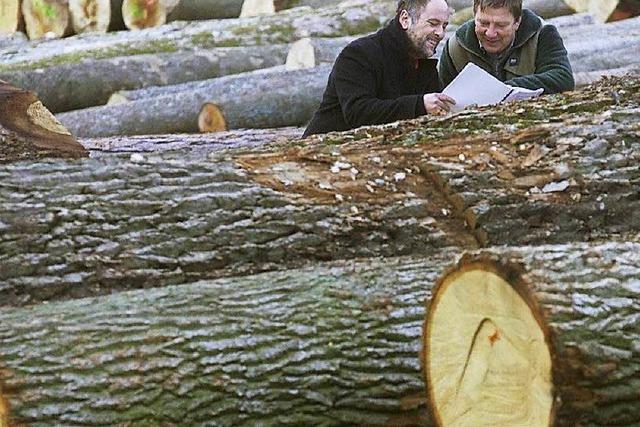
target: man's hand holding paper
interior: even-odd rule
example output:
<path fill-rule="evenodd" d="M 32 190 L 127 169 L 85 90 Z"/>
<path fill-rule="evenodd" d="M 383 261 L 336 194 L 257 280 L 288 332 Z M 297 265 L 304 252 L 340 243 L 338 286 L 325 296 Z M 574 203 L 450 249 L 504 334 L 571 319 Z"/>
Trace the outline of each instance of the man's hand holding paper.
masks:
<path fill-rule="evenodd" d="M 510 86 L 500 81 L 475 64 L 470 62 L 463 69 L 449 85 L 443 90 L 443 94 L 447 95 L 455 100 L 455 105 L 452 106 L 451 111 L 457 112 L 470 105 L 491 105 L 506 101 L 526 99 L 540 95 L 543 91 L 542 88 L 534 90 L 523 88 Z"/>

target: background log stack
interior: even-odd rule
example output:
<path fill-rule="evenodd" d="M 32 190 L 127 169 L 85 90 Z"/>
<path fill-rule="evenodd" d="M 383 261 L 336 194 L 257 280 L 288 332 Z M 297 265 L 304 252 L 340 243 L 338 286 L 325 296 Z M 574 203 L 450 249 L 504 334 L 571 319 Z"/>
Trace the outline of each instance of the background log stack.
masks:
<path fill-rule="evenodd" d="M 433 425 L 454 420 L 471 426 L 493 414 L 495 423 L 529 425 L 637 425 L 640 421 L 637 402 L 640 349 L 637 340 L 640 226 L 637 216 L 640 183 L 638 123 L 640 75 L 603 80 L 576 92 L 458 113 L 311 137 L 300 144 L 298 128 L 227 131 L 209 135 L 122 136 L 81 140 L 82 148 L 66 134 L 69 159 L 50 158 L 53 139 L 32 122 L 48 116 L 32 94 L 6 86 L 1 117 L 0 163 L 0 425 L 26 424 L 225 423 L 407 425 Z M 182 119 L 193 133 L 203 105 L 224 119 L 226 127 L 302 125 L 319 99 L 331 62 L 343 43 L 382 24 L 396 4 L 369 1 L 358 8 L 293 9 L 262 17 L 169 24 L 137 32 L 135 45 L 127 33 L 90 34 L 0 51 L 4 73 L 37 60 L 47 78 L 73 55 L 86 51 L 84 62 L 104 73 L 141 63 L 129 80 L 165 85 L 123 94 L 124 103 L 60 114 L 59 118 L 87 116 L 72 129 L 75 134 L 120 122 L 168 134 Z M 585 25 L 581 14 L 559 25 L 576 64 L 594 64 L 578 24 L 613 48 L 637 28 L 636 20 Z M 305 37 L 320 59 L 284 66 L 290 44 Z M 171 60 L 192 61 L 192 82 L 171 71 Z M 255 65 L 229 65 L 250 51 Z M 452 327 L 463 339 L 448 343 Z M 199 60 L 212 71 L 195 72 Z"/>

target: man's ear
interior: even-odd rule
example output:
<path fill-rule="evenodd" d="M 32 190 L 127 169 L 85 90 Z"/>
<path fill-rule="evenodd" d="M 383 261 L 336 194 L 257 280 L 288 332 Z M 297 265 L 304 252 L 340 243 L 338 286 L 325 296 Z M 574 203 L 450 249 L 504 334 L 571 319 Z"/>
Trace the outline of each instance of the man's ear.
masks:
<path fill-rule="evenodd" d="M 403 30 L 407 30 L 410 27 L 411 23 L 411 17 L 406 9 L 402 9 L 404 10 L 401 10 L 398 18 L 401 26 Z"/>
<path fill-rule="evenodd" d="M 522 18 L 523 17 L 519 17 L 515 22 L 515 30 L 517 31 L 520 25 Z"/>

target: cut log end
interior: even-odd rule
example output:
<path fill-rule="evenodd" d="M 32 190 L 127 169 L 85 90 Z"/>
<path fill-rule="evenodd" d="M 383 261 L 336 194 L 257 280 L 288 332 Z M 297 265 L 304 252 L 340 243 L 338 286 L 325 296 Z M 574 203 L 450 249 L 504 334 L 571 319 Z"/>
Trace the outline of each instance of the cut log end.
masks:
<path fill-rule="evenodd" d="M 311 68 L 315 67 L 317 64 L 314 46 L 309 38 L 303 38 L 293 43 L 290 48 L 286 58 L 285 67 L 288 70 Z"/>
<path fill-rule="evenodd" d="M 69 13 L 67 3 L 59 0 L 24 0 L 22 4 L 22 12 L 24 17 L 27 35 L 30 39 L 47 38 L 59 38 L 64 36 L 67 31 L 69 20 Z"/>
<path fill-rule="evenodd" d="M 599 22 L 607 22 L 617 8 L 621 0 L 600 0 L 596 1 L 590 0 L 564 0 L 567 5 L 568 5 L 577 12 L 588 12 L 593 14 Z"/>
<path fill-rule="evenodd" d="M 223 114 L 219 107 L 212 103 L 207 103 L 202 106 L 198 116 L 198 127 L 201 132 L 218 132 L 227 130 L 227 124 Z"/>
<path fill-rule="evenodd" d="M 474 426 L 481 425 L 541 427 L 552 425 L 553 409 L 552 362 L 547 330 L 539 310 L 517 274 L 488 259 L 468 261 L 463 259 L 456 268 L 445 275 L 438 284 L 430 304 L 424 330 L 423 343 L 424 364 L 430 404 L 440 425 Z"/>
<path fill-rule="evenodd" d="M 19 0 L 3 0 L 0 3 L 0 34 L 11 34 L 15 33 L 18 29 L 20 20 L 20 5 Z"/>
<path fill-rule="evenodd" d="M 73 28 L 76 33 L 95 32 L 106 33 L 109 26 L 111 14 L 111 0 L 69 0 L 69 9 L 72 20 Z"/>
<path fill-rule="evenodd" d="M 3 394 L 2 390 L 2 386 L 0 384 L 0 427 L 8 427 L 9 425 L 9 407 L 7 402 Z"/>
<path fill-rule="evenodd" d="M 273 14 L 277 11 L 273 0 L 244 0 L 239 17 L 241 18 L 255 16 Z"/>
<path fill-rule="evenodd" d="M 0 110 L 0 126 L 13 134 L 12 138 L 16 138 L 23 142 L 25 152 L 20 153 L 20 158 L 25 158 L 29 152 L 69 157 L 84 157 L 88 155 L 87 151 L 75 139 L 70 133 L 49 111 L 36 97 L 33 93 L 12 86 L 6 83 L 0 83 L 0 105 L 4 106 Z M 0 145 L 0 157 L 4 158 L 2 147 Z M 16 150 L 16 144 L 12 144 L 13 149 Z"/>
<path fill-rule="evenodd" d="M 156 27 L 165 24 L 167 12 L 162 2 L 158 0 L 124 0 L 122 4 L 122 15 L 126 27 L 133 30 Z"/>

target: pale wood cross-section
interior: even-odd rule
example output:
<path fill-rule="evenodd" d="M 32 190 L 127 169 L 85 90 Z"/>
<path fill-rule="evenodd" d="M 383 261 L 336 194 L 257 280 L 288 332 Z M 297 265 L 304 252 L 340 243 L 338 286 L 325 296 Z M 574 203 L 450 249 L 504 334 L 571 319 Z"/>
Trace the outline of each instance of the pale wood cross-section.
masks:
<path fill-rule="evenodd" d="M 426 369 L 430 400 L 440 426 L 473 427 L 483 425 L 501 426 L 542 427 L 549 426 L 553 408 L 552 365 L 546 334 L 540 322 L 540 316 L 517 283 L 513 284 L 491 265 L 479 263 L 468 265 L 445 276 L 434 293 L 425 328 Z"/>
<path fill-rule="evenodd" d="M 110 0 L 69 0 L 69 9 L 73 28 L 76 33 L 93 32 L 98 32 L 103 33 L 107 32 L 111 18 L 111 4 Z"/>
<path fill-rule="evenodd" d="M 599 22 L 606 22 L 618 6 L 621 0 L 564 0 L 566 4 L 567 4 L 577 12 L 588 12 L 594 15 Z"/>
<path fill-rule="evenodd" d="M 66 34 L 69 24 L 69 13 L 68 4 L 61 0 L 24 0 L 22 3 L 22 13 L 24 18 L 27 34 L 30 39 L 34 39 L 46 37 L 49 38 L 60 38 Z"/>
<path fill-rule="evenodd" d="M 123 0 L 122 5 L 122 15 L 125 26 L 130 30 L 157 27 L 166 23 L 167 9 L 164 3 L 159 0 Z"/>
<path fill-rule="evenodd" d="M 0 3 L 0 33 L 4 33 L 11 34 L 15 33 L 18 29 L 20 20 L 20 0 L 2 0 Z"/>

